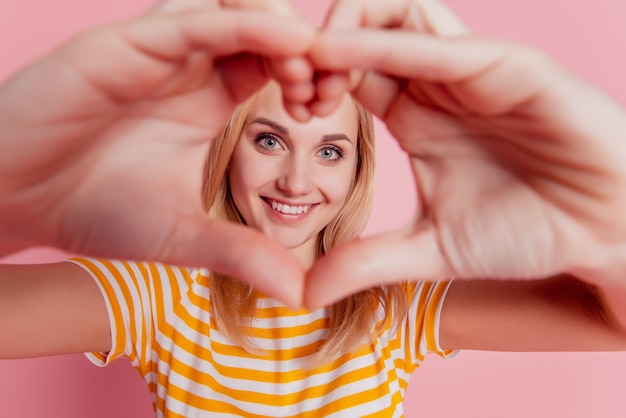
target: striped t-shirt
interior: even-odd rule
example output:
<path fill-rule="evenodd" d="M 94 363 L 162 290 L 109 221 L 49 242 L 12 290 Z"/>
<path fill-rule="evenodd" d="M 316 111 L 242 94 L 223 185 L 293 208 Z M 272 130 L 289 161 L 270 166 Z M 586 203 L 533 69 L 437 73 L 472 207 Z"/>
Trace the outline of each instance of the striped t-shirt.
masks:
<path fill-rule="evenodd" d="M 422 361 L 426 353 L 451 354 L 438 346 L 438 320 L 440 310 L 449 282 L 416 282 L 410 289 L 408 314 L 398 329 L 384 331 L 377 340 L 322 367 L 311 369 L 305 367 L 306 358 L 327 336 L 327 310 L 293 312 L 271 298 L 260 298 L 258 316 L 252 323 L 252 342 L 263 351 L 262 355 L 250 354 L 232 343 L 218 330 L 210 312 L 209 275 L 207 271 L 148 262 L 135 262 L 78 258 L 71 261 L 86 269 L 98 283 L 106 302 L 111 326 L 112 346 L 110 352 L 86 354 L 95 364 L 103 366 L 120 357 L 127 357 L 147 382 L 157 417 L 208 417 L 217 416 L 276 417 L 363 417 L 367 416 L 394 417 L 403 415 L 403 398 L 409 376 Z"/>

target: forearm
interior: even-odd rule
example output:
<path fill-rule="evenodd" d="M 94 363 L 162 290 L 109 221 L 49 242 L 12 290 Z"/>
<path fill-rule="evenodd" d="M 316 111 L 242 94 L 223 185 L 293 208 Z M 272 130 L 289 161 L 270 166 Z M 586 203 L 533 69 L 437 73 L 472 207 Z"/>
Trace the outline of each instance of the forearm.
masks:
<path fill-rule="evenodd" d="M 598 246 L 598 250 L 591 254 L 585 266 L 576 268 L 571 274 L 587 283 L 600 304 L 605 318 L 616 331 L 626 336 L 626 244 L 618 244 Z"/>
<path fill-rule="evenodd" d="M 626 283 L 621 283 L 610 281 L 606 281 L 602 284 L 589 285 L 593 293 L 599 304 L 603 317 L 616 332 L 622 334 L 626 339 Z M 598 282 L 597 277 L 594 281 Z"/>
<path fill-rule="evenodd" d="M 497 351 L 534 352 L 594 351 L 626 351 L 626 334 L 618 330 L 611 318 L 607 316 L 604 304 L 595 288 L 571 276 L 561 275 L 547 279 L 507 281 L 499 280 L 455 280 L 448 293 L 440 319 L 442 347 L 449 349 L 463 349 Z"/>
<path fill-rule="evenodd" d="M 110 330 L 108 316 L 104 300 L 96 284 L 84 270 L 72 263 L 58 263 L 42 265 L 0 265 L 0 358 L 21 358 L 91 351 L 107 351 L 110 346 Z"/>

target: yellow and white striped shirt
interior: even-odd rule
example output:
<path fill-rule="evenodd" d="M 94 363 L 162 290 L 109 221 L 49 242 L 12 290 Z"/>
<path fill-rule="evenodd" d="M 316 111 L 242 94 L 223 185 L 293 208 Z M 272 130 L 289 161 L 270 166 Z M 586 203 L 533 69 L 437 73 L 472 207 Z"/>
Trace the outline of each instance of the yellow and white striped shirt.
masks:
<path fill-rule="evenodd" d="M 276 417 L 363 417 L 367 416 L 394 417 L 403 415 L 402 401 L 410 373 L 421 363 L 426 353 L 451 354 L 438 346 L 438 316 L 449 282 L 418 282 L 411 288 L 409 312 L 398 331 L 385 330 L 377 340 L 324 366 L 311 370 L 303 367 L 307 358 L 327 336 L 327 317 L 325 309 L 309 312 L 292 312 L 270 298 L 260 298 L 259 316 L 252 323 L 252 341 L 265 352 L 260 356 L 252 355 L 230 342 L 218 329 L 210 314 L 209 278 L 207 270 L 177 267 L 155 263 L 76 258 L 71 261 L 86 269 L 96 280 L 106 301 L 111 325 L 112 347 L 109 353 L 87 353 L 95 364 L 103 366 L 120 357 L 127 357 L 146 381 L 151 392 L 157 417 L 202 417 L 217 416 Z"/>

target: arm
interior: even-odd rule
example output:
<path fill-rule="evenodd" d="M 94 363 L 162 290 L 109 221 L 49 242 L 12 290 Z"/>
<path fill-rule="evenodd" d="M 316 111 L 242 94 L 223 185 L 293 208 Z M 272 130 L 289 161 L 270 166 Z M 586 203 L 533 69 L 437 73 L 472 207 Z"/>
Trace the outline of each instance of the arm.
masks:
<path fill-rule="evenodd" d="M 21 358 L 96 351 L 108 351 L 111 346 L 110 327 L 108 315 L 104 299 L 96 283 L 84 269 L 72 263 L 35 265 L 0 265 L 0 358 Z"/>
<path fill-rule="evenodd" d="M 614 314 L 615 305 L 612 301 L 626 300 L 626 290 L 611 295 L 571 276 L 561 276 L 548 279 L 533 281 L 506 281 L 488 280 L 454 281 L 451 285 L 442 308 L 440 320 L 440 335 L 442 348 L 502 351 L 607 351 L 626 350 L 626 330 Z"/>

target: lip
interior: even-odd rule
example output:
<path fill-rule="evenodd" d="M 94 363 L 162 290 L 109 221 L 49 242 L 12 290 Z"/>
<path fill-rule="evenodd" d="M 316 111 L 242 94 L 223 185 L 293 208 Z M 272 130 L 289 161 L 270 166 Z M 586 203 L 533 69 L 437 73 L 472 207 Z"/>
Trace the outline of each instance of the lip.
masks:
<path fill-rule="evenodd" d="M 284 222 L 297 222 L 307 217 L 320 203 L 307 204 L 299 203 L 300 204 L 286 202 L 281 200 L 271 198 L 263 196 L 261 198 L 265 204 L 265 206 L 274 218 Z M 292 214 L 284 213 L 273 208 L 272 205 L 272 201 L 276 202 L 283 205 L 303 207 L 304 206 L 309 206 L 308 210 L 304 212 Z"/>

